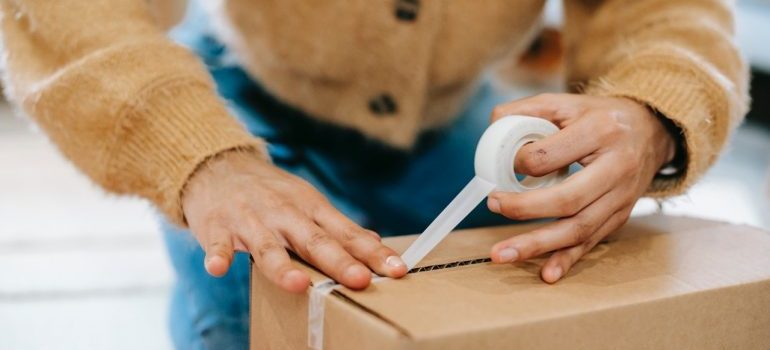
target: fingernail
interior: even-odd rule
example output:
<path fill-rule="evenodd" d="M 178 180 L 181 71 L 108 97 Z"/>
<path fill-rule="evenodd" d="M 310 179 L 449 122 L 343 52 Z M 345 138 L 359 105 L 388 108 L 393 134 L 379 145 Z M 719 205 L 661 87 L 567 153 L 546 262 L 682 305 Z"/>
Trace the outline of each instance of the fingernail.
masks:
<path fill-rule="evenodd" d="M 386 258 L 385 263 L 390 266 L 396 268 L 404 266 L 405 264 L 401 258 L 397 256 L 388 256 L 390 257 Z"/>
<path fill-rule="evenodd" d="M 488 201 L 488 206 L 491 211 L 497 213 L 499 213 L 501 209 L 501 207 L 500 203 L 497 199 L 493 198 L 489 198 Z"/>
<path fill-rule="evenodd" d="M 515 261 L 518 257 L 518 253 L 516 249 L 514 248 L 509 247 L 501 250 L 498 254 L 498 256 L 502 262 L 511 262 Z"/>
<path fill-rule="evenodd" d="M 555 281 L 561 278 L 563 271 L 561 267 L 560 266 L 556 266 L 551 268 L 551 276 L 553 277 L 553 281 Z"/>

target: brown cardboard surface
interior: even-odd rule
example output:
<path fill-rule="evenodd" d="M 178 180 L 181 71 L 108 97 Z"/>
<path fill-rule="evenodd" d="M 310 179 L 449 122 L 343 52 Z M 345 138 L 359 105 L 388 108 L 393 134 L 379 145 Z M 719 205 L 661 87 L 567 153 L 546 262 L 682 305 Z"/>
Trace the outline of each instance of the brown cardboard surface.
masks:
<path fill-rule="evenodd" d="M 616 234 L 598 246 L 559 283 L 549 286 L 539 279 L 539 259 L 517 264 L 496 265 L 485 263 L 414 273 L 401 280 L 383 280 L 360 292 L 341 288 L 326 297 L 325 332 L 325 349 L 379 349 L 402 348 L 438 349 L 497 348 L 652 348 L 733 348 L 770 349 L 770 234 L 753 228 L 702 220 L 658 215 L 633 219 Z M 283 294 L 255 273 L 252 284 L 252 349 L 300 349 L 307 345 L 307 296 Z M 486 257 L 492 244 L 511 235 L 531 230 L 533 224 L 461 231 L 452 234 L 422 262 L 422 266 Z M 403 251 L 415 237 L 397 237 L 384 240 L 395 249 Z"/>

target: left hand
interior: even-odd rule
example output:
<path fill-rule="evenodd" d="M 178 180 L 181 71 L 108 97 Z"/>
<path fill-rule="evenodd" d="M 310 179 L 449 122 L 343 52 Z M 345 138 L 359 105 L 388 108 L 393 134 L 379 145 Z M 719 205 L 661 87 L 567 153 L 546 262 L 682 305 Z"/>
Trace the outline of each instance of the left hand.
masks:
<path fill-rule="evenodd" d="M 601 240 L 626 222 L 636 201 L 647 189 L 658 170 L 673 158 L 676 148 L 675 141 L 655 114 L 646 106 L 630 99 L 569 94 L 545 94 L 496 106 L 491 121 L 513 114 L 541 117 L 557 125 L 561 130 L 544 139 L 525 145 L 517 155 L 514 166 L 517 173 L 533 176 L 541 176 L 577 162 L 584 166 L 582 170 L 572 175 L 562 183 L 546 188 L 520 193 L 494 192 L 488 198 L 488 209 L 512 219 L 520 220 L 553 217 L 562 218 L 553 223 L 498 243 L 492 249 L 492 260 L 497 263 L 521 261 L 549 252 L 554 252 L 540 270 L 543 281 L 554 283 L 564 276 L 575 263 Z"/>

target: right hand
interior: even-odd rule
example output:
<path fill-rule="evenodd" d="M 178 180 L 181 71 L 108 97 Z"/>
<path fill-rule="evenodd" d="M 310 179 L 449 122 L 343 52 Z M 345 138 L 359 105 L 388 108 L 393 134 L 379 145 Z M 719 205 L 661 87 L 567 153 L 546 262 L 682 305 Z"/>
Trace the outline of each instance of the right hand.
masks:
<path fill-rule="evenodd" d="M 347 287 L 358 289 L 365 288 L 370 282 L 371 270 L 380 275 L 402 278 L 408 270 L 396 252 L 382 244 L 378 235 L 357 225 L 334 208 L 318 191 L 305 181 L 282 170 L 253 154 L 231 150 L 210 160 L 194 173 L 188 183 L 182 199 L 184 215 L 193 234 L 206 252 L 205 268 L 212 276 L 223 276 L 229 268 L 235 250 L 250 252 L 258 269 L 272 282 L 289 292 L 303 292 L 310 282 L 309 275 L 293 266 L 286 249 L 291 250 L 326 274 Z"/>

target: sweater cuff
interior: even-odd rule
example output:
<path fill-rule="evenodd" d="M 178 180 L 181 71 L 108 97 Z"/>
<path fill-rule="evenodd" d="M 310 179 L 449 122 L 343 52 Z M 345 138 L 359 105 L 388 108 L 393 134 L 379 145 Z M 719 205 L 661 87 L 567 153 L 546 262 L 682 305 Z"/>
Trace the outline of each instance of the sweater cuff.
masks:
<path fill-rule="evenodd" d="M 253 137 L 225 108 L 222 102 L 206 83 L 181 79 L 144 89 L 141 105 L 131 106 L 125 117 L 121 139 L 113 144 L 121 149 L 110 153 L 116 155 L 106 167 L 112 171 L 106 178 L 114 179 L 116 187 L 124 187 L 127 193 L 138 188 L 146 189 L 146 193 L 139 193 L 155 203 L 168 218 L 179 225 L 186 225 L 181 203 L 181 198 L 187 182 L 200 165 L 210 158 L 227 151 L 234 150 L 253 152 L 256 156 L 269 159 L 265 143 L 260 139 Z M 148 181 L 142 185 L 131 181 Z"/>
<path fill-rule="evenodd" d="M 725 86 L 727 80 L 713 76 L 691 59 L 672 54 L 661 53 L 638 55 L 613 67 L 606 75 L 589 83 L 584 93 L 592 95 L 630 98 L 648 106 L 667 118 L 682 132 L 681 136 L 686 162 L 682 171 L 675 176 L 657 176 L 646 191 L 645 196 L 660 198 L 681 194 L 695 182 L 716 160 L 727 138 L 729 127 L 730 99 L 726 95 L 729 87 Z"/>

